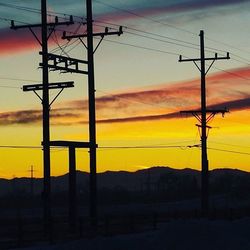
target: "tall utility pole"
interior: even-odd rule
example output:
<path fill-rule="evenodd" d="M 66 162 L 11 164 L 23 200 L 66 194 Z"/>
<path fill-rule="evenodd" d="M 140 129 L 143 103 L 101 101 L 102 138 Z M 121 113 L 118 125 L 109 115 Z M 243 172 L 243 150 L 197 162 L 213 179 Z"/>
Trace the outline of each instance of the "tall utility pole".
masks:
<path fill-rule="evenodd" d="M 43 178 L 44 184 L 43 198 L 44 200 L 44 211 L 45 225 L 49 224 L 51 220 L 51 189 L 50 166 L 50 144 L 49 146 L 50 138 L 50 116 L 49 93 L 49 89 L 48 85 L 49 85 L 48 51 L 47 16 L 47 3 L 46 5 L 47 0 L 41 0 L 41 11 L 42 33 L 42 61 L 43 65 L 42 72 L 42 81 L 43 87 L 42 98 L 43 120 L 43 154 L 44 170 L 43 168 L 44 180 Z"/>
<path fill-rule="evenodd" d="M 97 49 L 105 36 L 116 35 L 120 36 L 123 32 L 121 26 L 118 31 L 114 31 L 110 32 L 108 28 L 105 28 L 105 32 L 95 33 L 93 31 L 93 23 L 92 4 L 92 0 L 86 0 L 87 20 L 87 34 L 66 35 L 66 32 L 64 32 L 62 39 L 66 39 L 69 40 L 75 38 L 79 39 L 84 45 L 87 50 L 87 61 L 88 73 L 87 71 L 88 79 L 88 92 L 89 114 L 89 142 L 90 164 L 90 194 L 89 201 L 90 203 L 89 212 L 92 223 L 95 225 L 97 221 L 97 188 L 96 153 L 97 146 L 96 141 L 96 120 L 95 97 L 95 90 L 94 67 L 94 54 Z M 101 37 L 101 38 L 97 46 L 94 49 L 93 37 Z M 87 45 L 83 42 L 82 38 L 87 38 Z"/>
<path fill-rule="evenodd" d="M 42 56 L 42 63 L 39 65 L 42 66 L 42 84 L 37 84 L 24 86 L 23 89 L 25 91 L 33 91 L 39 98 L 42 102 L 43 120 L 43 138 L 42 142 L 43 148 L 43 161 L 44 169 L 43 173 L 44 175 L 43 202 L 43 213 L 45 230 L 45 234 L 48 235 L 50 229 L 51 217 L 51 201 L 50 164 L 50 106 L 55 100 L 64 88 L 73 87 L 73 82 L 61 83 L 57 83 L 49 84 L 49 66 L 48 61 L 54 56 L 48 53 L 48 40 L 57 25 L 68 25 L 73 24 L 73 19 L 71 16 L 70 21 L 63 22 L 59 22 L 57 17 L 55 17 L 55 22 L 49 23 L 47 21 L 47 0 L 41 0 L 41 24 L 22 25 L 16 26 L 12 20 L 11 23 L 11 29 L 18 30 L 16 29 L 28 28 L 34 36 L 42 48 L 42 52 L 40 53 Z M 51 104 L 49 98 L 49 89 L 58 89 L 62 89 L 57 96 L 53 99 Z M 41 38 L 37 35 L 33 28 L 41 28 Z M 42 90 L 42 97 L 37 94 L 36 90 Z M 52 28 L 51 29 L 50 34 L 48 31 L 48 27 Z M 60 57 L 60 62 L 67 59 L 61 58 Z"/>
<path fill-rule="evenodd" d="M 211 110 L 207 109 L 206 100 L 206 75 L 216 60 L 221 60 L 230 59 L 229 53 L 224 57 L 218 57 L 216 52 L 215 57 L 211 57 L 206 58 L 205 55 L 204 36 L 204 32 L 202 29 L 200 32 L 200 58 L 192 59 L 182 59 L 181 55 L 178 62 L 193 62 L 199 70 L 201 74 L 201 110 L 195 110 L 181 111 L 181 113 L 192 114 L 198 120 L 200 124 L 196 125 L 202 130 L 200 131 L 201 139 L 201 163 L 202 167 L 201 176 L 201 207 L 202 215 L 205 216 L 208 214 L 209 210 L 209 166 L 207 152 L 207 131 L 210 127 L 206 124 L 218 113 L 222 113 L 224 115 L 225 112 L 229 112 L 225 109 L 217 110 Z M 206 61 L 212 61 L 207 70 L 206 68 Z M 197 63 L 200 62 L 200 68 Z"/>
<path fill-rule="evenodd" d="M 33 199 L 34 195 L 34 173 L 35 171 L 33 165 L 31 165 L 30 170 L 28 170 L 30 173 L 30 188 L 31 196 Z"/>
<path fill-rule="evenodd" d="M 96 166 L 96 123 L 95 100 L 95 90 L 94 67 L 94 59 L 93 36 L 93 28 L 92 5 L 92 0 L 86 0 L 87 20 L 87 45 L 88 51 L 87 49 L 88 72 L 88 79 L 89 111 L 89 132 L 90 152 L 89 150 L 90 156 L 90 212 L 90 217 L 95 219 L 97 215 L 97 201 Z"/>

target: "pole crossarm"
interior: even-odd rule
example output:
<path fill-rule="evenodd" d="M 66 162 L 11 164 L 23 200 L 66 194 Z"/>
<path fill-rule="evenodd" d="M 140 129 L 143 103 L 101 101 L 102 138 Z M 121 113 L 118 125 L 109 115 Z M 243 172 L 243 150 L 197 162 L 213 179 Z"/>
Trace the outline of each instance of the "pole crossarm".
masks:
<path fill-rule="evenodd" d="M 88 64 L 88 62 L 84 60 L 80 60 L 78 59 L 67 57 L 59 55 L 48 53 L 48 67 L 54 71 L 58 70 L 62 72 L 63 73 L 71 73 L 88 74 L 88 72 L 80 69 L 80 65 L 84 65 Z M 44 66 L 43 63 L 39 63 L 39 66 L 43 67 Z M 42 52 L 39 52 L 40 55 L 42 55 Z M 51 61 L 51 65 L 50 63 Z"/>
<path fill-rule="evenodd" d="M 49 23 L 47 23 L 47 27 L 53 27 L 57 26 L 61 25 L 59 26 L 63 26 L 67 25 L 66 26 L 74 24 L 73 17 L 74 16 L 70 16 L 70 20 L 65 22 L 60 22 L 59 23 L 58 18 L 56 15 L 55 20 L 55 22 Z M 10 28 L 14 30 L 16 30 L 26 28 L 37 28 L 42 27 L 42 24 L 36 24 L 20 25 L 15 25 L 15 24 L 14 20 L 11 20 L 11 26 Z"/>
<path fill-rule="evenodd" d="M 228 112 L 229 112 L 229 110 L 225 108 L 226 109 L 216 109 L 218 110 L 210 109 L 206 109 L 206 113 L 215 114 L 220 113 L 224 114 Z M 192 114 L 196 113 L 197 114 L 201 114 L 202 112 L 202 110 L 183 110 L 185 111 L 180 111 L 181 114 Z"/>
<path fill-rule="evenodd" d="M 67 141 L 60 140 L 56 141 L 50 141 L 50 146 L 58 147 L 62 147 L 77 148 L 90 148 L 92 146 L 90 142 L 86 142 L 72 141 Z M 98 146 L 96 143 L 95 145 L 96 149 Z M 42 144 L 43 146 L 43 143 Z"/>
<path fill-rule="evenodd" d="M 208 116 L 206 116 L 206 123 L 208 123 L 216 114 L 221 113 L 223 117 L 227 112 L 228 114 L 229 110 L 225 108 L 226 109 L 215 109 L 217 110 L 212 109 L 208 109 L 206 110 L 206 114 L 208 114 Z M 202 113 L 202 110 L 183 110 L 185 111 L 180 111 L 180 114 L 192 115 L 201 123 L 202 121 L 201 117 Z"/>
<path fill-rule="evenodd" d="M 105 36 L 119 35 L 117 36 L 119 36 L 123 34 L 123 28 L 121 25 L 119 28 L 119 31 L 109 31 L 109 28 L 107 27 L 105 28 L 105 32 L 96 33 L 92 33 L 92 37 L 101 37 L 101 38 L 97 45 L 93 50 L 93 54 L 94 54 L 102 42 Z M 66 35 L 66 31 L 64 31 L 63 34 L 62 39 L 67 39 L 69 42 L 71 39 L 78 38 L 85 47 L 87 49 L 88 49 L 84 42 L 83 42 L 82 38 L 87 38 L 88 36 L 88 34 L 80 34 L 70 35 Z"/>
<path fill-rule="evenodd" d="M 123 34 L 123 28 L 121 25 L 119 28 L 119 31 L 114 31 L 110 32 L 108 27 L 105 28 L 105 32 L 95 33 L 92 34 L 93 37 L 97 37 L 98 36 L 102 37 L 114 35 L 118 35 L 119 36 Z M 65 39 L 70 40 L 76 38 L 85 38 L 89 35 L 87 34 L 83 34 L 67 35 L 66 32 L 67 31 L 63 32 L 62 40 L 63 39 Z"/>
<path fill-rule="evenodd" d="M 37 24 L 19 25 L 15 25 L 15 24 L 14 20 L 11 20 L 11 26 L 10 28 L 14 30 L 23 29 L 27 28 L 27 29 L 31 30 L 30 31 L 41 46 L 42 46 L 42 42 L 37 35 L 33 29 L 36 28 L 42 28 L 43 24 Z M 55 18 L 55 22 L 50 23 L 46 23 L 46 27 L 48 27 L 52 29 L 47 37 L 47 41 L 49 39 L 54 30 L 56 26 L 66 26 L 74 24 L 73 17 L 74 16 L 70 16 L 70 20 L 65 22 L 60 22 L 59 23 L 57 15 Z"/>
<path fill-rule="evenodd" d="M 191 58 L 186 59 L 182 59 L 182 55 L 179 56 L 179 62 L 193 62 L 200 72 L 202 71 L 198 64 L 196 63 L 199 62 L 212 61 L 210 65 L 208 67 L 206 71 L 205 69 L 204 75 L 208 75 L 207 74 L 215 62 L 215 61 L 220 60 L 229 60 L 230 58 L 229 52 L 227 52 L 227 55 L 223 57 L 218 57 L 218 55 L 219 54 L 215 53 L 215 57 L 200 58 L 190 59 Z"/>
<path fill-rule="evenodd" d="M 223 57 L 218 57 L 218 55 L 219 54 L 215 53 L 215 57 L 209 57 L 203 59 L 206 61 L 222 60 L 226 60 L 230 59 L 229 51 L 228 53 L 227 51 L 227 55 Z M 195 62 L 203 60 L 201 58 L 189 59 L 191 58 L 185 59 L 183 59 L 182 56 L 181 54 L 179 57 L 179 62 Z"/>
<path fill-rule="evenodd" d="M 72 81 L 68 81 L 70 82 L 62 82 L 54 83 L 50 83 L 48 86 L 49 89 L 55 89 L 66 88 L 70 88 L 74 87 L 74 82 Z M 24 92 L 33 91 L 43 90 L 44 87 L 43 84 L 33 84 L 31 85 L 25 85 L 23 86 L 23 90 Z"/>
<path fill-rule="evenodd" d="M 52 105 L 65 88 L 70 88 L 74 87 L 74 82 L 72 81 L 68 81 L 70 82 L 66 82 L 50 83 L 48 86 L 48 90 L 51 89 L 61 89 L 58 93 L 49 104 L 49 108 Z M 26 92 L 33 91 L 38 98 L 43 102 L 43 98 L 35 91 L 44 90 L 44 88 L 43 84 L 33 84 L 31 85 L 24 85 L 23 87 L 23 91 Z"/>

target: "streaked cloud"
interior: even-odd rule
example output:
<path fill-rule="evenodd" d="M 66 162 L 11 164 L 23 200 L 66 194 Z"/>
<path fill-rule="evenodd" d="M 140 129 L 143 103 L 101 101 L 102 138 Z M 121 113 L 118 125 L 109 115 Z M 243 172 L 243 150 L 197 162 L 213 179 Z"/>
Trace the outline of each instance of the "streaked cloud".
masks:
<path fill-rule="evenodd" d="M 116 22 L 139 18 L 143 16 L 153 16 L 161 15 L 165 13 L 180 13 L 187 11 L 201 10 L 205 13 L 207 8 L 211 7 L 237 5 L 250 1 L 244 0 L 223 0 L 219 1 L 215 0 L 205 0 L 201 1 L 195 0 L 190 0 L 186 1 L 182 0 L 172 1 L 171 0 L 165 1 L 161 0 L 153 1 L 140 0 L 140 1 L 131 0 L 121 4 L 117 3 L 117 1 L 109 1 L 107 4 L 104 0 L 94 2 L 95 17 L 99 20 Z M 28 29 L 24 29 L 16 31 L 10 30 L 8 22 L 5 22 L 5 24 L 1 25 L 0 34 L 0 55 L 7 55 L 10 53 L 14 53 L 36 49 L 39 45 Z M 63 1 L 59 6 L 58 1 L 51 1 L 49 9 L 57 12 L 70 14 L 80 16 L 85 16 L 85 5 L 79 0 L 74 2 L 74 4 Z M 39 14 L 32 18 L 30 15 L 25 15 L 30 12 L 27 12 L 4 6 L 1 6 L 0 14 L 3 18 L 14 19 L 18 16 L 28 20 L 22 20 L 29 23 L 40 22 Z M 39 10 L 41 4 L 35 4 L 30 2 L 29 7 L 34 8 Z M 20 6 L 25 6 L 20 4 L 19 1 L 13 1 L 12 4 Z M 70 27 L 70 31 L 74 31 L 77 25 Z M 50 42 L 52 45 L 56 43 L 51 39 Z M 59 41 L 61 35 L 58 34 Z M 40 32 L 38 28 L 37 30 L 38 34 Z M 28 5 L 27 1 L 26 5 Z"/>
<path fill-rule="evenodd" d="M 200 80 L 196 79 L 183 82 L 162 84 L 157 86 L 153 86 L 141 89 L 136 89 L 118 93 L 108 94 L 103 96 L 97 97 L 96 101 L 97 119 L 99 123 L 131 122 L 159 120 L 164 119 L 171 119 L 180 117 L 179 111 L 190 109 L 199 109 L 200 105 Z M 217 108 L 224 109 L 225 107 L 229 108 L 231 112 L 250 108 L 250 92 L 248 87 L 250 76 L 250 67 L 237 69 L 229 73 L 225 72 L 215 74 L 207 77 L 208 95 L 207 104 L 209 108 Z M 88 104 L 87 100 L 73 100 L 73 101 L 62 103 L 51 111 L 51 121 L 52 125 L 73 125 L 87 123 L 88 119 Z M 0 113 L 0 125 L 4 125 L 21 124 L 25 125 L 30 124 L 39 124 L 42 120 L 41 110 L 20 110 L 13 112 L 6 112 Z M 239 79 L 239 75 L 244 77 Z"/>

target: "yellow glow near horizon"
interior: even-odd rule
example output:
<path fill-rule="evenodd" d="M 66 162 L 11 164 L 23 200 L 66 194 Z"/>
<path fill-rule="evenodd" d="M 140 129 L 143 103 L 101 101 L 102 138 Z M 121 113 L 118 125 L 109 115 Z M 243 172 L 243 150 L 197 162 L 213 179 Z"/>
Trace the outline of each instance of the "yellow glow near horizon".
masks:
<path fill-rule="evenodd" d="M 134 171 L 142 168 L 146 168 L 154 166 L 167 166 L 179 169 L 186 168 L 200 169 L 200 152 L 199 148 L 186 148 L 185 146 L 199 144 L 199 135 L 196 127 L 194 126 L 197 121 L 193 118 L 181 118 L 175 119 L 143 122 L 104 124 L 98 124 L 97 136 L 99 147 L 97 157 L 97 169 L 99 173 L 108 170 L 116 171 L 121 170 Z M 240 169 L 250 171 L 249 161 L 250 157 L 248 154 L 250 148 L 249 143 L 250 138 L 249 133 L 250 127 L 246 121 L 249 121 L 248 113 L 241 111 L 228 114 L 224 119 L 217 116 L 211 124 L 214 128 L 210 131 L 208 141 L 208 152 L 210 169 L 227 167 Z M 1 156 L 0 177 L 7 178 L 29 176 L 29 167 L 33 164 L 36 170 L 35 177 L 42 177 L 43 173 L 42 168 L 42 149 L 9 149 L 1 148 Z M 18 126 L 11 126 L 0 129 L 2 132 L 1 145 L 34 145 L 39 146 L 41 139 L 41 128 L 38 126 L 30 127 Z M 61 139 L 82 140 L 87 138 L 87 126 L 79 126 L 67 127 L 52 127 L 53 133 L 52 138 Z M 68 173 L 68 154 L 67 149 L 53 149 L 51 155 L 51 174 L 55 176 Z M 77 152 L 77 169 L 84 171 L 88 171 L 89 167 L 89 156 L 87 150 L 79 149 Z M 143 149 L 139 148 L 121 149 L 103 149 L 102 146 L 163 146 L 161 145 L 174 146 L 184 146 L 179 148 L 149 148 Z M 218 151 L 218 149 L 240 152 L 247 154 L 240 154 Z"/>

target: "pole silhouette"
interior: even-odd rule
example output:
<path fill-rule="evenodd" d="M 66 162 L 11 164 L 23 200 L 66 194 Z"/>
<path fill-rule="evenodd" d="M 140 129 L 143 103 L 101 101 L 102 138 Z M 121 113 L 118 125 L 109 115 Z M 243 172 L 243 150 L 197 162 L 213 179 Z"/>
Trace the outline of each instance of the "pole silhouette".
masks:
<path fill-rule="evenodd" d="M 49 96 L 49 89 L 61 88 L 62 90 L 66 87 L 73 87 L 72 82 L 66 84 L 60 83 L 56 83 L 50 86 L 49 81 L 49 66 L 48 61 L 51 57 L 48 51 L 48 40 L 50 36 L 54 30 L 56 26 L 61 25 L 69 25 L 74 23 L 71 16 L 70 21 L 64 22 L 59 22 L 57 17 L 55 17 L 55 22 L 49 23 L 47 21 L 47 0 L 41 0 L 41 23 L 37 24 L 26 25 L 22 25 L 16 26 L 13 20 L 11 22 L 11 29 L 16 30 L 24 28 L 28 28 L 31 32 L 35 38 L 37 42 L 41 45 L 42 50 L 40 53 L 42 56 L 42 63 L 39 64 L 42 68 L 42 84 L 28 85 L 23 87 L 23 91 L 33 91 L 39 98 L 42 102 L 43 131 L 42 141 L 43 151 L 43 191 L 42 195 L 43 203 L 43 211 L 44 227 L 45 235 L 49 236 L 48 235 L 50 230 L 51 216 L 51 180 L 50 173 L 51 175 L 50 156 L 50 107 L 56 98 L 50 103 Z M 41 38 L 37 35 L 33 28 L 41 28 Z M 42 90 L 42 96 L 37 94 L 36 90 Z M 52 31 L 48 32 L 48 27 L 50 27 Z"/>
<path fill-rule="evenodd" d="M 94 54 L 97 49 L 105 36 L 116 35 L 120 36 L 123 32 L 121 26 L 118 31 L 114 31 L 110 32 L 108 28 L 105 28 L 105 32 L 95 33 L 93 31 L 93 21 L 92 0 L 86 0 L 87 20 L 86 24 L 87 26 L 87 34 L 66 35 L 66 32 L 63 33 L 62 39 L 70 40 L 74 38 L 80 39 L 80 40 L 84 45 L 87 50 L 87 63 L 88 87 L 88 91 L 89 125 L 89 143 L 90 165 L 90 176 L 89 187 L 90 191 L 89 202 L 89 214 L 91 219 L 92 225 L 96 225 L 97 221 L 97 178 L 96 155 L 96 150 L 98 146 L 96 142 L 96 118 L 95 95 L 95 84 L 94 61 Z M 93 37 L 101 37 L 101 38 L 98 44 L 94 49 Z M 83 42 L 82 38 L 87 38 L 87 45 Z"/>
<path fill-rule="evenodd" d="M 49 83 L 49 79 L 48 56 L 48 40 L 47 27 L 47 5 L 46 0 L 41 0 L 41 6 L 42 38 L 42 61 L 43 65 L 42 72 L 42 81 L 43 87 L 42 98 L 43 120 L 43 158 L 44 166 L 43 170 L 44 180 L 44 189 L 43 193 L 44 205 L 44 210 L 45 228 L 50 223 L 51 217 L 51 180 L 50 176 L 51 172 L 50 167 L 50 144 L 49 146 L 50 138 L 50 121 L 49 98 L 49 91 L 48 87 Z"/>
<path fill-rule="evenodd" d="M 201 110 L 193 110 L 181 111 L 181 113 L 191 114 L 201 123 L 197 125 L 199 129 L 201 129 L 200 133 L 201 137 L 201 197 L 201 211 L 203 216 L 207 216 L 209 211 L 209 164 L 207 152 L 207 131 L 210 127 L 206 124 L 218 113 L 224 114 L 229 111 L 225 109 L 210 110 L 207 108 L 206 97 L 206 76 L 212 66 L 216 60 L 221 60 L 230 59 L 228 52 L 226 57 L 218 57 L 217 52 L 214 57 L 207 57 L 206 59 L 205 53 L 204 36 L 204 32 L 202 29 L 200 32 L 200 58 L 190 59 L 182 59 L 181 55 L 178 62 L 193 62 L 200 71 L 201 81 Z M 206 61 L 212 61 L 207 70 L 206 68 Z M 196 63 L 200 61 L 200 66 Z"/>
<path fill-rule="evenodd" d="M 33 165 L 31 165 L 30 170 L 28 170 L 30 173 L 30 189 L 31 197 L 34 198 L 34 173 L 35 171 Z"/>
<path fill-rule="evenodd" d="M 87 20 L 87 45 L 88 51 L 87 49 L 88 71 L 88 79 L 89 111 L 89 130 L 90 152 L 89 150 L 90 158 L 90 205 L 89 209 L 90 209 L 89 213 L 93 223 L 95 224 L 97 213 L 97 186 L 96 181 L 97 183 L 96 176 L 97 178 L 96 171 L 96 123 L 95 100 L 95 90 L 94 67 L 94 59 L 93 36 L 93 29 L 92 6 L 92 0 L 86 0 Z"/>

